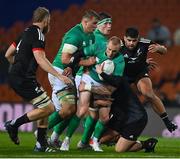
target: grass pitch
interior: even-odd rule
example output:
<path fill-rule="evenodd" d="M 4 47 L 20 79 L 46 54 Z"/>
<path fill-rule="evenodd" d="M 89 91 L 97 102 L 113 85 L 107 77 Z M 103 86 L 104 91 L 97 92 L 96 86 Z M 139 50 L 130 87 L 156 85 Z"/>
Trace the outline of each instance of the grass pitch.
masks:
<path fill-rule="evenodd" d="M 110 147 L 104 146 L 102 146 L 104 152 L 95 152 L 91 150 L 77 150 L 76 145 L 77 143 L 80 139 L 81 135 L 77 134 L 74 135 L 71 142 L 70 151 L 68 152 L 61 152 L 61 151 L 53 153 L 41 153 L 33 152 L 33 148 L 35 143 L 35 139 L 34 138 L 33 133 L 20 133 L 19 136 L 21 140 L 21 142 L 19 146 L 13 144 L 10 140 L 7 133 L 1 132 L 0 133 L 0 157 L 3 158 L 13 158 L 11 157 L 20 158 L 32 158 L 30 157 L 37 158 L 180 158 L 180 139 L 176 138 L 177 139 L 163 138 L 158 138 L 159 141 L 156 147 L 155 153 L 144 153 L 143 151 L 137 152 L 116 153 L 114 150 L 114 146 Z M 144 140 L 147 137 L 143 137 Z"/>

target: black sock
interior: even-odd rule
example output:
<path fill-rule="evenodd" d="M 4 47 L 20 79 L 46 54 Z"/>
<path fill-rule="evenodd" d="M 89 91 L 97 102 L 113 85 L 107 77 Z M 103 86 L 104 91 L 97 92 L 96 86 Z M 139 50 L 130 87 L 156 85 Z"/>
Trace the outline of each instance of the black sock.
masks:
<path fill-rule="evenodd" d="M 15 120 L 12 121 L 11 124 L 16 127 L 18 128 L 20 126 L 31 121 L 29 119 L 27 116 L 27 113 L 25 114 L 24 115 L 20 117 Z"/>
<path fill-rule="evenodd" d="M 46 146 L 47 144 L 46 135 L 47 137 L 47 128 L 38 128 L 37 131 L 38 132 L 37 135 L 37 140 L 40 144 L 42 146 Z"/>

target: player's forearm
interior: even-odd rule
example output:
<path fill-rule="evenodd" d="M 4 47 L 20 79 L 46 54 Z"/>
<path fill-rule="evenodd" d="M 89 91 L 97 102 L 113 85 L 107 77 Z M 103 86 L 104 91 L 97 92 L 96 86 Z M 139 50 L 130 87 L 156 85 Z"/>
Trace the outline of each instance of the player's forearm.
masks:
<path fill-rule="evenodd" d="M 57 77 L 59 74 L 53 67 L 52 65 L 46 57 L 44 57 L 44 58 L 38 61 L 39 66 L 45 71 Z"/>
<path fill-rule="evenodd" d="M 108 75 L 105 73 L 103 72 L 100 74 L 103 79 L 109 84 L 115 87 L 119 87 L 120 85 L 124 80 L 124 78 L 120 76 Z"/>
<path fill-rule="evenodd" d="M 91 92 L 94 93 L 101 95 L 109 95 L 109 97 L 112 93 L 113 92 L 109 90 L 105 87 L 101 86 L 91 86 Z"/>
<path fill-rule="evenodd" d="M 84 59 L 86 60 L 82 60 L 79 62 L 79 66 L 91 66 L 92 65 L 89 61 L 89 59 Z"/>
<path fill-rule="evenodd" d="M 12 44 L 8 49 L 5 54 L 5 58 L 10 62 L 8 63 L 12 63 L 10 64 L 14 63 L 14 58 L 15 48 Z"/>

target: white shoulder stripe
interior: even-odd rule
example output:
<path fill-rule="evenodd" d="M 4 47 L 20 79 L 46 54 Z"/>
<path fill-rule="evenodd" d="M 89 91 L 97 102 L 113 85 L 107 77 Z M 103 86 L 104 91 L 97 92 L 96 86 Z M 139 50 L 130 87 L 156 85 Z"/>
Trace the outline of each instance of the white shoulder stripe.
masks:
<path fill-rule="evenodd" d="M 78 50 L 79 49 L 75 46 L 74 45 L 65 43 L 63 47 L 62 52 L 72 54 Z"/>
<path fill-rule="evenodd" d="M 40 29 L 37 29 L 38 31 L 39 38 L 38 39 L 42 41 L 44 41 L 44 36 L 42 32 L 41 33 Z"/>

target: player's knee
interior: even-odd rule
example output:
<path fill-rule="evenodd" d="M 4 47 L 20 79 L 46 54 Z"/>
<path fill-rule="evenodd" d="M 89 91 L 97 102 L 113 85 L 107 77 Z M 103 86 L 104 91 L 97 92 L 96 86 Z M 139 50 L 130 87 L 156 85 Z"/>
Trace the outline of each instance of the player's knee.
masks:
<path fill-rule="evenodd" d="M 50 104 L 42 108 L 40 108 L 42 112 L 45 116 L 47 116 L 54 112 L 55 110 L 54 106 L 53 106 L 51 102 Z"/>
<path fill-rule="evenodd" d="M 88 106 L 84 106 L 86 105 L 82 106 L 82 108 L 80 105 L 80 107 L 78 111 L 77 110 L 77 115 L 78 117 L 82 117 L 86 115 L 84 114 L 86 114 L 88 110 Z"/>
<path fill-rule="evenodd" d="M 125 152 L 125 149 L 121 147 L 116 145 L 115 147 L 115 151 L 121 153 L 121 152 Z"/>
<path fill-rule="evenodd" d="M 100 117 L 100 119 L 103 123 L 107 123 L 109 120 L 109 115 L 108 114 L 106 115 L 107 114 L 104 114 L 100 115 L 99 119 Z"/>
<path fill-rule="evenodd" d="M 62 111 L 59 111 L 60 116 L 63 118 L 68 118 L 75 114 L 76 110 L 76 107 L 72 105 L 70 106 L 65 107 L 67 106 L 62 106 L 64 107 L 60 110 Z"/>

